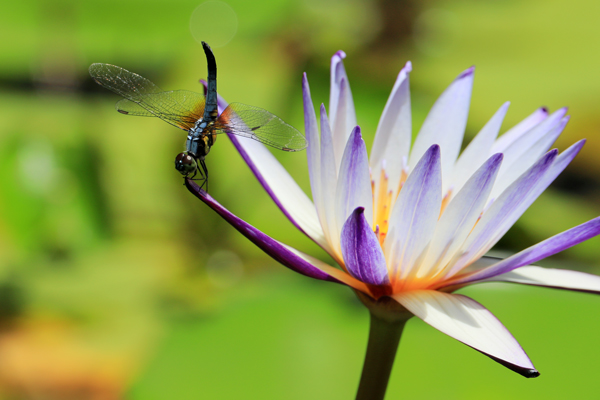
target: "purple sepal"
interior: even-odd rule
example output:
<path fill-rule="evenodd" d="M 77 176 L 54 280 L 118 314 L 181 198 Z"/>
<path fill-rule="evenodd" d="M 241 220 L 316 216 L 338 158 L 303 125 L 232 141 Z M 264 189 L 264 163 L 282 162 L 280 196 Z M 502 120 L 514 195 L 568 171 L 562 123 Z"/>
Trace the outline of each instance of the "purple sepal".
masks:
<path fill-rule="evenodd" d="M 345 265 L 350 274 L 363 282 L 374 285 L 379 285 L 389 283 L 388 273 L 385 258 L 377 237 L 365 217 L 363 207 L 357 207 L 348 218 L 343 227 L 341 235 L 341 248 Z"/>
<path fill-rule="evenodd" d="M 271 257 L 285 266 L 296 272 L 312 278 L 339 283 L 341 282 L 308 262 L 283 246 L 283 245 L 233 214 L 221 205 L 205 191 L 198 186 L 192 179 L 185 179 L 185 185 L 189 191 L 206 204 L 249 240 Z"/>

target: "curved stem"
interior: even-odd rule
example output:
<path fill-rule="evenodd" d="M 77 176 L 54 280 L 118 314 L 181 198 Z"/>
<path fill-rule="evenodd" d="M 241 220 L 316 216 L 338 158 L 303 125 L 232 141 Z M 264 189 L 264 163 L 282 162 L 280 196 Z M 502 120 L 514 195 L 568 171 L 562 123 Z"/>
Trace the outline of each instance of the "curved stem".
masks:
<path fill-rule="evenodd" d="M 398 346 L 407 319 L 399 320 L 393 320 L 383 319 L 370 312 L 370 329 L 367 349 L 360 382 L 356 398 L 356 400 L 383 400 L 385 396 L 390 375 L 392 369 Z"/>

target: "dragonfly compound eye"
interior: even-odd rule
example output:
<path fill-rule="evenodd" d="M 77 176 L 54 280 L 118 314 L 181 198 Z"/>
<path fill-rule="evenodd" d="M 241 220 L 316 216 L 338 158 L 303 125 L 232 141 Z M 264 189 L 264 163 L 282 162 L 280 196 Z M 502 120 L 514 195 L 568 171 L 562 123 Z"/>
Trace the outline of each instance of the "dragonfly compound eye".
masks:
<path fill-rule="evenodd" d="M 194 158 L 187 153 L 183 152 L 178 154 L 175 160 L 175 167 L 182 175 L 187 176 L 195 172 L 197 168 L 197 164 Z"/>

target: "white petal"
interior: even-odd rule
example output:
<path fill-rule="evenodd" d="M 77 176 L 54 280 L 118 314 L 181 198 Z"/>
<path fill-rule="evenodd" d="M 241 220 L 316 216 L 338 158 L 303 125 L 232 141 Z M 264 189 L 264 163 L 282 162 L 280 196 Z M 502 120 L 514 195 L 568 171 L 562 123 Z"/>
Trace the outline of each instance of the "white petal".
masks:
<path fill-rule="evenodd" d="M 556 150 L 547 154 L 510 186 L 502 194 L 485 212 L 466 240 L 457 256 L 460 259 L 452 261 L 447 276 L 454 274 L 475 260 L 481 258 L 506 232 L 531 203 L 528 201 L 545 174 L 551 166 L 557 154 Z"/>
<path fill-rule="evenodd" d="M 293 224 L 328 252 L 331 253 L 331 249 L 323 233 L 314 205 L 285 169 L 262 143 L 248 138 L 234 135 L 227 135 L 260 183 L 280 209 Z M 218 95 L 218 108 L 220 113 L 227 107 L 227 103 L 222 97 Z"/>
<path fill-rule="evenodd" d="M 517 341 L 495 316 L 482 305 L 466 296 L 427 290 L 419 290 L 392 295 L 398 302 L 415 315 L 431 326 L 492 358 L 509 368 L 525 376 L 533 377 L 539 375 L 526 354 Z"/>
<path fill-rule="evenodd" d="M 561 109 L 554 113 L 549 117 L 516 140 L 503 152 L 505 157 L 503 164 L 499 173 L 496 184 L 490 197 L 495 198 L 519 176 L 532 165 L 534 164 L 536 160 L 550 148 L 564 128 L 569 119 L 563 117 L 567 109 Z"/>
<path fill-rule="evenodd" d="M 450 202 L 439 220 L 426 256 L 419 269 L 418 277 L 426 276 L 431 272 L 440 272 L 463 243 L 477 221 L 487 200 L 502 161 L 502 154 L 495 154 L 484 165 L 480 167 L 457 195 Z"/>
<path fill-rule="evenodd" d="M 397 277 L 404 278 L 409 275 L 415 264 L 429 242 L 434 231 L 441 207 L 441 178 L 440 147 L 434 144 L 425 154 L 408 177 L 390 214 L 388 234 L 384 243 L 384 253 L 389 266 L 392 279 Z"/>
<path fill-rule="evenodd" d="M 279 162 L 263 144 L 251 139 L 237 136 L 230 138 L 259 181 L 275 202 L 293 224 L 327 251 L 331 250 L 326 240 L 313 203 Z"/>
<path fill-rule="evenodd" d="M 321 171 L 321 187 L 320 192 L 322 196 L 323 211 L 318 211 L 322 226 L 330 246 L 332 253 L 330 253 L 340 265 L 343 263 L 340 242 L 340 232 L 337 225 L 336 218 L 336 206 L 334 190 L 337 186 L 337 175 L 334 157 L 333 140 L 324 105 L 321 105 L 320 111 L 321 141 L 321 165 L 320 163 Z"/>
<path fill-rule="evenodd" d="M 600 276 L 577 271 L 557 269 L 544 268 L 536 266 L 525 266 L 517 269 L 481 282 L 496 281 L 508 282 L 570 290 L 596 293 L 600 293 Z"/>
<path fill-rule="evenodd" d="M 500 260 L 490 265 L 488 257 L 484 257 L 471 265 L 465 273 L 449 281 L 444 281 L 443 287 L 449 286 L 462 285 L 485 280 L 504 274 L 521 267 L 529 265 L 587 240 L 600 234 L 600 217 L 598 217 L 562 232 L 517 253 L 505 259 Z"/>
<path fill-rule="evenodd" d="M 433 106 L 425 120 L 415 141 L 409 160 L 409 166 L 411 170 L 431 145 L 438 144 L 441 149 L 442 171 L 442 182 L 449 182 L 454 164 L 459 154 L 466 125 L 472 89 L 474 68 L 471 67 L 459 75 L 454 81 L 442 94 Z"/>
<path fill-rule="evenodd" d="M 352 130 L 357 125 L 354 105 L 349 83 L 343 64 L 343 60 L 346 56 L 343 51 L 339 51 L 331 58 L 331 78 L 329 114 L 333 139 L 333 145 L 337 171 L 338 171 L 346 144 Z"/>
<path fill-rule="evenodd" d="M 460 156 L 455 165 L 450 183 L 453 193 L 457 193 L 471 176 L 475 170 L 481 166 L 493 153 L 491 153 L 491 148 L 497 136 L 510 103 L 505 102 L 469 144 Z"/>
<path fill-rule="evenodd" d="M 548 117 L 548 111 L 545 107 L 541 107 L 529 116 L 499 137 L 491 150 L 493 153 L 502 152 L 516 140 L 542 121 Z"/>
<path fill-rule="evenodd" d="M 370 159 L 370 163 L 372 171 L 372 176 L 377 186 L 381 173 L 382 163 L 385 159 L 386 171 L 389 181 L 389 186 L 393 191 L 392 197 L 394 198 L 398 189 L 403 165 L 403 159 L 408 159 L 410 149 L 412 125 L 409 80 L 409 73 L 412 68 L 411 63 L 407 62 L 405 66 L 400 72 L 381 116 L 373 144 Z"/>
<path fill-rule="evenodd" d="M 307 153 L 308 168 L 313 201 L 318 212 L 323 209 L 322 200 L 320 178 L 320 148 L 318 128 L 314 106 L 311 97 L 310 90 L 306 74 L 303 74 L 302 88 L 303 90 L 303 100 L 305 127 L 305 133 L 308 144 Z"/>
<path fill-rule="evenodd" d="M 463 255 L 454 265 L 447 276 L 454 275 L 464 267 L 483 256 L 498 241 L 537 198 L 566 167 L 578 153 L 586 141 L 582 140 L 571 146 L 557 157 L 556 149 L 547 153 L 532 167 L 503 192 L 501 196 L 496 200 L 484 214 L 467 239 L 463 248 Z"/>
<path fill-rule="evenodd" d="M 348 218 L 357 207 L 363 207 L 366 220 L 372 227 L 373 221 L 373 197 L 369 171 L 367 149 L 360 133 L 360 128 L 357 126 L 351 134 L 342 160 L 338 182 L 336 190 L 336 215 L 338 232 L 341 233 L 344 224 Z"/>

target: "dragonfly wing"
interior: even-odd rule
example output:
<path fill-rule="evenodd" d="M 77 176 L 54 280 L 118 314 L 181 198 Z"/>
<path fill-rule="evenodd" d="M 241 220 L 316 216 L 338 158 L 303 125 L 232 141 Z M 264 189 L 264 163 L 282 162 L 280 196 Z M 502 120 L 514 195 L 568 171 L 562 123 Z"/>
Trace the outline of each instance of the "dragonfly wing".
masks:
<path fill-rule="evenodd" d="M 116 103 L 116 107 L 117 111 L 126 115 L 143 116 L 156 116 L 173 125 L 182 129 L 187 130 L 191 129 L 201 117 L 204 107 L 204 97 L 197 93 L 189 91 L 180 90 L 176 91 L 163 92 L 147 95 L 153 97 L 153 102 L 160 102 L 163 98 L 168 99 L 176 99 L 181 106 L 181 111 L 177 111 L 173 113 L 159 112 L 147 106 L 148 101 L 133 102 L 132 100 L 124 99 Z M 185 111 L 190 109 L 195 111 Z"/>
<path fill-rule="evenodd" d="M 120 95 L 130 102 L 135 103 L 155 116 L 160 118 L 176 126 L 187 130 L 193 127 L 196 121 L 202 117 L 204 109 L 204 97 L 197 93 L 189 91 L 163 91 L 157 86 L 146 78 L 117 66 L 99 63 L 95 63 L 90 66 L 89 70 L 92 77 L 98 84 Z M 132 115 L 150 116 L 139 108 L 122 101 L 118 103 L 117 110 Z"/>
<path fill-rule="evenodd" d="M 231 103 L 218 118 L 216 126 L 217 130 L 222 132 L 231 133 L 236 135 L 250 138 L 284 151 L 298 151 L 307 148 L 307 142 L 303 135 L 296 129 L 286 123 L 275 115 L 261 108 L 247 105 L 240 103 Z"/>
<path fill-rule="evenodd" d="M 122 99 L 116 103 L 115 107 L 117 111 L 123 114 L 137 116 L 147 116 L 154 117 L 154 114 L 148 110 L 144 108 L 139 104 L 127 99 Z"/>

